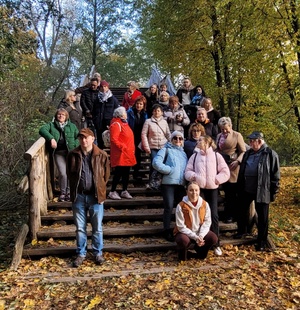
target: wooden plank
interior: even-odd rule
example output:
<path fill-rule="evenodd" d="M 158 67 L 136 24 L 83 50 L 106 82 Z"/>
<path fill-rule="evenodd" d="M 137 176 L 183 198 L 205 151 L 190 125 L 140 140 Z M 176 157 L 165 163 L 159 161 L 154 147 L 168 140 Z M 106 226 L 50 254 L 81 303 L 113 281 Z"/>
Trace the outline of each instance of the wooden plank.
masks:
<path fill-rule="evenodd" d="M 168 242 L 163 239 L 159 239 L 155 238 L 151 244 L 139 242 L 134 244 L 129 245 L 125 245 L 120 243 L 114 243 L 104 242 L 104 246 L 103 251 L 105 252 L 120 253 L 127 254 L 138 251 L 143 252 L 155 252 L 161 251 L 165 252 L 171 250 L 176 250 L 176 242 Z M 62 246 L 40 247 L 30 247 L 24 248 L 23 253 L 23 257 L 43 256 L 64 255 L 74 255 L 76 252 L 76 248 L 75 244 L 70 246 Z M 238 246 L 241 245 L 251 245 L 255 242 L 256 238 L 248 239 L 233 239 L 227 238 L 219 241 L 221 246 L 228 245 Z M 88 250 L 91 251 L 91 245 L 88 245 Z"/>
<path fill-rule="evenodd" d="M 163 208 L 157 209 L 152 209 L 148 208 L 146 209 L 136 209 L 130 210 L 132 209 L 120 210 L 105 210 L 104 215 L 103 221 L 123 221 L 136 220 L 134 221 L 141 220 L 161 220 L 163 215 Z M 42 217 L 42 221 L 73 221 L 73 213 L 70 211 L 62 213 L 50 213 Z M 221 221 L 219 223 L 219 228 L 221 232 L 228 231 L 232 231 L 237 229 L 237 223 L 225 223 Z M 175 207 L 173 210 L 173 216 L 175 213 Z"/>
<path fill-rule="evenodd" d="M 32 158 L 36 156 L 39 151 L 45 144 L 45 139 L 42 137 L 41 137 L 25 152 L 24 156 L 24 159 L 31 161 Z"/>
<path fill-rule="evenodd" d="M 148 244 L 139 243 L 128 246 L 116 243 L 114 244 L 104 244 L 103 252 L 107 252 L 120 253 L 126 254 L 139 251 L 144 252 L 166 251 L 171 250 L 176 250 L 176 244 L 171 242 L 164 242 L 166 243 Z M 23 252 L 23 257 L 32 256 L 44 256 L 72 254 L 76 254 L 76 245 L 72 246 L 48 247 L 25 248 Z M 91 246 L 89 245 L 87 249 L 91 251 Z"/>
<path fill-rule="evenodd" d="M 15 243 L 12 262 L 10 268 L 10 270 L 17 270 L 18 267 L 20 263 L 22 256 L 25 240 L 29 231 L 29 228 L 27 224 L 23 224 L 21 228 L 20 232 Z"/>
<path fill-rule="evenodd" d="M 162 197 L 148 197 L 136 196 L 132 198 L 134 199 L 124 199 L 118 200 L 106 199 L 104 203 L 104 207 L 107 208 L 131 208 L 145 206 L 161 206 L 163 205 L 163 201 Z M 48 204 L 48 208 L 57 208 L 55 209 L 64 208 L 71 208 L 71 202 L 49 202 Z M 130 192 L 130 189 L 127 190 Z"/>
<path fill-rule="evenodd" d="M 120 210 L 105 210 L 104 215 L 103 221 L 118 221 L 123 220 L 121 221 L 132 220 L 145 220 L 162 219 L 163 212 L 163 208 L 157 209 L 150 209 L 138 209 L 130 210 L 132 209 Z M 60 220 L 69 221 L 73 221 L 73 215 L 72 211 L 68 211 L 63 213 L 53 212 L 46 215 L 42 217 L 42 221 L 62 221 Z M 175 213 L 175 208 L 172 212 Z"/>
<path fill-rule="evenodd" d="M 133 236 L 154 235 L 161 234 L 163 231 L 162 225 L 155 225 L 146 223 L 148 224 L 133 224 L 135 225 L 127 224 L 103 225 L 103 233 L 104 237 L 123 236 Z M 75 238 L 75 225 L 67 225 L 61 226 L 55 225 L 47 227 L 43 226 L 37 234 L 38 239 L 57 238 Z M 220 231 L 225 231 L 236 230 L 236 223 L 227 224 L 223 223 L 224 224 L 220 224 Z M 89 223 L 87 226 L 87 233 L 90 238 L 91 235 L 91 226 Z"/>
<path fill-rule="evenodd" d="M 103 230 L 103 234 L 105 237 L 126 236 L 135 236 L 150 235 L 154 235 L 161 234 L 163 230 L 162 225 L 147 225 L 123 226 L 119 225 L 114 227 L 108 227 L 104 225 Z M 75 238 L 75 225 L 66 225 L 64 226 L 60 226 L 56 227 L 50 226 L 49 228 L 41 227 L 37 234 L 38 239 L 59 238 Z M 89 223 L 87 226 L 87 234 L 90 238 L 91 234 L 91 226 Z"/>

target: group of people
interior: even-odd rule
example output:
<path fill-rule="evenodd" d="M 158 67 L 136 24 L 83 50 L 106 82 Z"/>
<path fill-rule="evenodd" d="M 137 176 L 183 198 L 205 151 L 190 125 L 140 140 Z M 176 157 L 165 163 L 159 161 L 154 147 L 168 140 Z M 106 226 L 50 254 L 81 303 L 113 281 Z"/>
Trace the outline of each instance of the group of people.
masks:
<path fill-rule="evenodd" d="M 194 248 L 198 258 L 206 258 L 209 249 L 213 248 L 216 255 L 222 255 L 219 240 L 218 193 L 221 183 L 225 193 L 225 206 L 226 222 L 237 221 L 238 231 L 235 237 L 240 238 L 248 232 L 247 217 L 250 204 L 254 200 L 258 218 L 258 227 L 257 250 L 265 251 L 268 233 L 268 217 L 269 203 L 274 200 L 279 187 L 279 160 L 277 154 L 267 146 L 262 133 L 257 131 L 248 136 L 249 142 L 248 150 L 241 134 L 233 130 L 230 117 L 221 117 L 219 112 L 214 109 L 210 98 L 206 97 L 202 86 L 193 87 L 189 78 L 183 79 L 183 85 L 177 92 L 176 96 L 170 96 L 165 84 L 159 86 L 154 84 L 143 94 L 139 91 L 136 83 L 130 81 L 121 105 L 109 89 L 109 85 L 98 73 L 85 88 L 79 88 L 74 91 L 66 91 L 65 96 L 59 105 L 53 121 L 41 127 L 40 134 L 47 140 L 59 173 L 60 201 L 72 201 L 75 225 L 76 225 L 77 257 L 73 264 L 74 268 L 81 265 L 86 255 L 87 238 L 86 234 L 87 216 L 88 211 L 93 229 L 92 246 L 96 263 L 103 263 L 103 235 L 102 231 L 103 203 L 106 198 L 106 187 L 110 173 L 110 168 L 115 168 L 108 199 L 133 199 L 127 189 L 131 166 L 133 170 L 133 178 L 140 179 L 139 172 L 141 165 L 142 152 L 150 154 L 151 162 L 149 181 L 156 170 L 162 175 L 161 188 L 164 204 L 163 222 L 165 239 L 177 242 L 179 253 L 179 259 L 186 260 L 188 248 Z M 108 127 L 110 132 L 110 160 L 104 150 L 102 134 Z M 176 206 L 176 224 L 174 229 L 170 226 L 174 206 Z M 116 187 L 122 179 L 122 190 L 119 194 Z M 75 97 L 80 93 L 80 103 Z"/>

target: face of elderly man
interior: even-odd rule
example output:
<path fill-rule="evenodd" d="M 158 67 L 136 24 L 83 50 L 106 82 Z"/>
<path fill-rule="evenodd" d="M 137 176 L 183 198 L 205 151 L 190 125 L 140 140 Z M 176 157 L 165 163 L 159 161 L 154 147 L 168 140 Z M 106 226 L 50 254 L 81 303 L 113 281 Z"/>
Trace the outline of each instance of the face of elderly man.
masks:
<path fill-rule="evenodd" d="M 263 144 L 263 141 L 260 139 L 249 139 L 249 144 L 252 149 L 256 152 L 260 149 Z"/>

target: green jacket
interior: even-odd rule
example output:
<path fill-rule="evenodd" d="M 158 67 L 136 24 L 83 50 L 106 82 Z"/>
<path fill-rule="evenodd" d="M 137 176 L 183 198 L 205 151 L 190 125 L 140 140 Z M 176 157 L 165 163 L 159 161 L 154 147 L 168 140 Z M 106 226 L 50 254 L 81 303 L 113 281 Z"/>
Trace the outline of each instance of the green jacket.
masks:
<path fill-rule="evenodd" d="M 41 127 L 39 131 L 39 134 L 46 139 L 47 142 L 50 142 L 53 138 L 57 142 L 59 139 L 61 130 L 57 121 L 55 120 L 53 121 L 48 123 Z M 68 120 L 66 125 L 64 128 L 65 138 L 68 151 L 72 150 L 79 145 L 79 142 L 77 136 L 79 132 L 75 124 L 74 124 Z"/>

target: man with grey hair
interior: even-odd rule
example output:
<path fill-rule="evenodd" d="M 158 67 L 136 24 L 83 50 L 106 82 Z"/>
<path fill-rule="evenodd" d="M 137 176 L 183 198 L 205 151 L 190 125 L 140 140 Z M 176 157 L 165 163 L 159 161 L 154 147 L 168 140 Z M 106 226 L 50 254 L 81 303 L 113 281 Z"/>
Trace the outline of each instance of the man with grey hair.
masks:
<path fill-rule="evenodd" d="M 241 238 L 247 229 L 247 223 L 250 205 L 252 201 L 255 201 L 255 207 L 257 214 L 257 228 L 258 232 L 256 249 L 259 251 L 266 251 L 268 232 L 269 210 L 269 204 L 275 200 L 275 196 L 279 188 L 280 170 L 279 159 L 277 153 L 267 146 L 265 142 L 263 132 L 255 131 L 248 136 L 250 148 L 244 155 L 241 165 L 238 178 L 238 184 L 240 196 L 240 204 L 238 220 L 238 232 L 235 236 L 235 238 Z"/>

